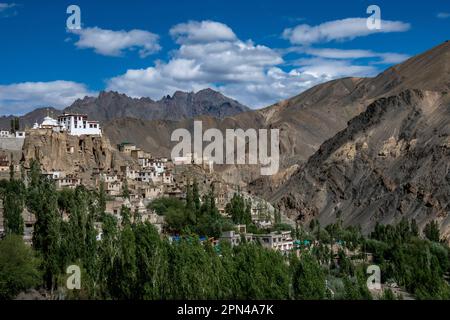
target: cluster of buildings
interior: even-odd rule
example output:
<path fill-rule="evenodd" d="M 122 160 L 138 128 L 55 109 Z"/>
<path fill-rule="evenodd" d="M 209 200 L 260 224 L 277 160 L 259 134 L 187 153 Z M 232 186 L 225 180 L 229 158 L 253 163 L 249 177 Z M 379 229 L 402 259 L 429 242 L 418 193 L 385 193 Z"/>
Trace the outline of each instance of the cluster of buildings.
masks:
<path fill-rule="evenodd" d="M 159 216 L 149 208 L 148 204 L 157 198 L 166 196 L 185 199 L 187 183 L 193 183 L 193 176 L 197 181 L 201 194 L 205 193 L 214 185 L 216 206 L 222 215 L 226 215 L 226 205 L 237 191 L 231 186 L 217 178 L 213 172 L 212 162 L 207 159 L 198 159 L 195 153 L 172 160 L 164 157 L 156 157 L 130 142 L 123 142 L 116 147 L 123 158 L 127 160 L 122 164 L 106 171 L 100 170 L 94 170 L 88 179 L 76 168 L 69 173 L 62 171 L 48 171 L 43 173 L 50 179 L 54 180 L 58 189 L 73 188 L 82 185 L 98 188 L 103 187 L 107 196 L 106 203 L 106 212 L 114 216 L 120 221 L 124 208 L 132 213 L 133 219 L 137 217 L 143 221 L 148 221 L 156 226 L 158 230 L 162 232 L 164 224 L 164 217 Z M 43 132 L 52 132 L 65 133 L 75 136 L 101 136 L 102 132 L 99 122 L 89 120 L 87 115 L 70 113 L 65 113 L 55 118 L 47 115 L 40 124 L 36 122 L 31 130 L 39 130 Z M 247 233 L 240 225 L 240 232 L 231 231 L 222 235 L 220 241 L 229 241 L 234 245 L 239 244 L 243 237 L 248 241 L 256 241 L 269 248 L 286 252 L 292 249 L 292 240 L 289 233 L 272 233 L 263 235 Z M 259 227 L 266 228 L 272 225 L 274 208 L 265 201 L 241 192 L 246 200 L 252 203 L 251 212 L 254 223 Z M 26 223 L 25 241 L 31 242 L 33 218 L 28 212 L 24 212 L 24 219 Z M 25 138 L 25 132 L 18 131 L 13 134 L 8 131 L 0 131 L 0 137 L 20 139 Z M 0 171 L 9 171 L 11 162 L 7 156 L 0 155 Z M 99 226 L 99 236 L 101 239 L 101 226 Z M 3 227 L 0 223 L 0 233 Z"/>

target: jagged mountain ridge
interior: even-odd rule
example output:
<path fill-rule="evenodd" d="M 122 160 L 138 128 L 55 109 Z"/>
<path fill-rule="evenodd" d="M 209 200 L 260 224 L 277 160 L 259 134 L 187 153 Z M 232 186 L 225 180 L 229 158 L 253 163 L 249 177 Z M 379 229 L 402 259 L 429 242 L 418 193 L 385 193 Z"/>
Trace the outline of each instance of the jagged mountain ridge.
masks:
<path fill-rule="evenodd" d="M 132 118 L 148 120 L 164 120 L 177 121 L 188 118 L 204 115 L 218 118 L 222 118 L 250 110 L 250 109 L 237 101 L 227 97 L 218 92 L 208 88 L 195 92 L 185 92 L 177 91 L 171 96 L 167 95 L 157 102 L 149 98 L 132 98 L 117 92 L 100 92 L 98 97 L 86 97 L 76 100 L 74 103 L 63 110 L 59 110 L 52 108 L 39 108 L 19 118 L 21 119 L 22 127 L 30 127 L 36 122 L 41 122 L 43 118 L 49 114 L 55 117 L 64 112 L 68 112 L 86 114 L 91 118 L 105 123 L 120 118 Z M 0 128 L 9 129 L 12 116 L 4 116 L 0 118 Z"/>
<path fill-rule="evenodd" d="M 157 102 L 149 98 L 130 98 L 124 94 L 120 94 L 116 92 L 101 92 L 98 97 L 87 97 L 75 101 L 72 105 L 65 109 L 66 112 L 82 113 L 87 114 L 94 119 L 104 122 L 125 117 L 148 120 L 167 120 L 176 121 L 197 116 L 204 115 L 220 118 L 249 110 L 249 108 L 232 99 L 226 97 L 220 93 L 211 89 L 204 89 L 195 93 L 191 92 L 190 93 L 178 91 L 171 96 L 166 96 Z"/>

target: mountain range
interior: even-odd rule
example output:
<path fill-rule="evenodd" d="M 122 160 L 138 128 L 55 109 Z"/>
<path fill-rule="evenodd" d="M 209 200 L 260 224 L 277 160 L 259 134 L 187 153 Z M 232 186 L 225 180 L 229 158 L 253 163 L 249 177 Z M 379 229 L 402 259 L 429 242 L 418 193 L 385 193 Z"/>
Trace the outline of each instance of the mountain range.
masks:
<path fill-rule="evenodd" d="M 199 91 L 195 93 L 189 92 L 176 91 L 172 96 L 167 95 L 157 102 L 149 98 L 131 98 L 126 95 L 111 91 L 107 92 L 103 91 L 96 97 L 86 97 L 76 100 L 73 104 L 62 110 L 59 110 L 51 107 L 47 108 L 39 108 L 23 116 L 19 117 L 23 127 L 30 127 L 36 122 L 40 123 L 44 117 L 48 114 L 55 117 L 64 112 L 71 113 L 87 114 L 89 118 L 97 120 L 103 123 L 116 119 L 128 117 L 132 118 L 149 120 L 154 119 L 177 121 L 202 115 L 208 115 L 213 117 L 222 118 L 246 111 L 250 109 L 237 101 L 227 97 L 218 92 L 208 88 Z M 4 116 L 0 118 L 0 127 L 6 129 L 10 127 L 10 121 L 14 116 Z"/>
<path fill-rule="evenodd" d="M 280 142 L 281 170 L 276 176 L 260 177 L 254 166 L 227 166 L 221 169 L 225 178 L 234 183 L 243 183 L 253 192 L 263 196 L 279 206 L 293 218 L 305 223 L 314 218 L 325 224 L 336 220 L 337 215 L 343 218 L 344 224 L 360 224 L 367 233 L 378 220 L 385 223 L 397 221 L 402 217 L 415 218 L 422 227 L 433 218 L 440 223 L 443 232 L 450 232 L 450 168 L 449 164 L 450 140 L 450 105 L 449 101 L 450 81 L 450 44 L 448 41 L 428 51 L 392 67 L 372 78 L 343 78 L 318 85 L 296 96 L 263 109 L 249 111 L 221 119 L 205 116 L 198 117 L 203 123 L 203 128 L 280 128 Z M 152 121 L 123 118 L 112 121 L 104 128 L 113 142 L 134 141 L 143 148 L 168 155 L 171 149 L 170 134 L 175 128 L 182 127 L 192 130 L 193 119 L 177 122 L 160 120 Z"/>
<path fill-rule="evenodd" d="M 156 155 L 169 156 L 173 145 L 169 137 L 175 128 L 185 128 L 192 132 L 194 119 L 202 120 L 204 129 L 217 128 L 223 131 L 228 128 L 280 129 L 280 172 L 273 176 L 261 177 L 257 166 L 217 166 L 217 171 L 229 182 L 240 184 L 251 192 L 267 198 L 291 217 L 304 224 L 315 218 L 325 225 L 341 217 L 345 225 L 361 225 L 365 232 L 369 232 L 376 222 L 391 223 L 405 217 L 410 219 L 415 218 L 421 228 L 432 219 L 438 221 L 445 236 L 450 234 L 450 43 L 447 41 L 398 65 L 393 66 L 373 78 L 343 78 L 320 84 L 296 96 L 259 110 L 251 110 L 241 104 L 210 89 L 192 93 L 177 92 L 156 102 L 147 98 L 135 99 L 113 92 L 103 92 L 97 97 L 88 97 L 76 101 L 63 111 L 84 113 L 103 122 L 104 131 L 114 145 L 124 141 L 132 142 Z M 24 123 L 46 111 L 41 109 L 22 117 Z"/>

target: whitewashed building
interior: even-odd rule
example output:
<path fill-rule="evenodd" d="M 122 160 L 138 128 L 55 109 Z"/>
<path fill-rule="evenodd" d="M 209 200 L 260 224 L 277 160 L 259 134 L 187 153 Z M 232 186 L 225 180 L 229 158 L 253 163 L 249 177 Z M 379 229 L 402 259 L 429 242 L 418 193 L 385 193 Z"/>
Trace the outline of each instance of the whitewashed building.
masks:
<path fill-rule="evenodd" d="M 94 135 L 101 136 L 102 132 L 98 121 L 89 121 L 87 115 L 77 114 L 65 114 L 60 115 L 57 120 L 49 116 L 46 116 L 41 124 L 35 123 L 32 129 L 49 129 L 55 132 L 66 132 L 71 135 L 75 136 L 88 135 Z"/>
<path fill-rule="evenodd" d="M 58 117 L 58 124 L 62 127 L 71 135 L 77 136 L 86 135 L 97 135 L 101 136 L 102 132 L 101 131 L 100 125 L 98 121 L 94 121 L 88 120 L 87 115 L 81 114 L 68 114 L 64 113 Z"/>
<path fill-rule="evenodd" d="M 13 132 L 15 133 L 5 130 L 0 130 L 0 138 L 19 138 L 24 139 L 25 137 L 25 132 L 23 131 L 19 131 Z"/>

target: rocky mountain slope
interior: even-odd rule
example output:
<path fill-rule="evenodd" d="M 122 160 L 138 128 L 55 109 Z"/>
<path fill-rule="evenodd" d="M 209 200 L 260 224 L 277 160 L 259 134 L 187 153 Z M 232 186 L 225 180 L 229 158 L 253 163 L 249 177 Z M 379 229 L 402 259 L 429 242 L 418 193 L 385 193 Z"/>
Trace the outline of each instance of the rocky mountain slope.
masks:
<path fill-rule="evenodd" d="M 392 223 L 404 217 L 416 219 L 421 227 L 433 218 L 438 221 L 445 236 L 450 237 L 450 43 L 446 43 L 388 70 L 372 80 L 363 80 L 360 85 L 370 90 L 377 96 L 364 112 L 352 119 L 344 129 L 322 144 L 318 150 L 286 181 L 265 195 L 303 222 L 316 218 L 325 224 L 335 221 L 337 215 L 342 216 L 345 224 L 360 224 L 367 233 L 377 221 L 384 223 Z M 383 87 L 386 93 L 381 95 Z"/>

